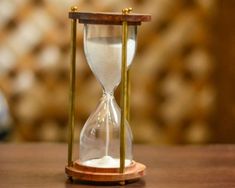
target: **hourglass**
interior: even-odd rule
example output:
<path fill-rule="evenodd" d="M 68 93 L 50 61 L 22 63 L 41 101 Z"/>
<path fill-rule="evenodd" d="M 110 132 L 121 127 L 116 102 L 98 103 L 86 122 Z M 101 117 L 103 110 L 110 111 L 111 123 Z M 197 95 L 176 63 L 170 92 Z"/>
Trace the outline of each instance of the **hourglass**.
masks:
<path fill-rule="evenodd" d="M 128 123 L 129 117 L 129 102 L 130 92 L 129 70 L 136 51 L 136 46 L 137 26 L 143 22 L 150 21 L 151 15 L 135 14 L 131 14 L 131 8 L 123 9 L 122 13 L 100 13 L 78 12 L 74 6 L 69 14 L 72 24 L 72 40 L 71 77 L 70 102 L 70 110 L 69 123 L 70 127 L 69 136 L 68 159 L 68 164 L 65 169 L 68 176 L 87 181 L 102 182 L 117 182 L 126 183 L 124 181 L 135 180 L 143 176 L 145 172 L 145 165 L 134 161 L 132 154 L 132 132 Z M 76 35 L 76 26 L 77 20 L 84 25 L 84 49 L 87 62 L 91 70 L 103 88 L 103 94 L 97 107 L 87 120 L 81 131 L 80 136 L 79 159 L 74 161 L 72 160 L 73 148 L 74 121 L 75 115 L 75 91 Z M 113 95 L 116 88 L 121 83 L 121 109 L 117 104 Z"/>

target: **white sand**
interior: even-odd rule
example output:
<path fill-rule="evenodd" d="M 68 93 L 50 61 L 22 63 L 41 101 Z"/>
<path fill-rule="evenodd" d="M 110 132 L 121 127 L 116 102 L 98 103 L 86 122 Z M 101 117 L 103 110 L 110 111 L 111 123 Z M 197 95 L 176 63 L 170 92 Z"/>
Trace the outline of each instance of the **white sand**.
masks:
<path fill-rule="evenodd" d="M 83 162 L 83 165 L 94 167 L 105 168 L 119 168 L 120 166 L 120 159 L 114 158 L 113 158 L 110 156 L 105 156 L 103 157 L 98 159 L 94 159 Z M 126 159 L 125 162 L 125 166 L 127 166 L 131 164 L 131 160 Z"/>
<path fill-rule="evenodd" d="M 121 79 L 121 69 L 122 49 L 122 45 L 121 40 L 120 40 L 113 38 L 104 38 L 100 37 L 102 38 L 98 38 L 87 40 L 85 44 L 85 51 L 88 62 L 92 70 L 96 76 L 102 84 L 107 92 L 111 92 L 119 83 Z M 127 42 L 127 65 L 128 67 L 131 63 L 135 52 L 136 44 L 135 40 L 131 39 L 130 38 Z"/>

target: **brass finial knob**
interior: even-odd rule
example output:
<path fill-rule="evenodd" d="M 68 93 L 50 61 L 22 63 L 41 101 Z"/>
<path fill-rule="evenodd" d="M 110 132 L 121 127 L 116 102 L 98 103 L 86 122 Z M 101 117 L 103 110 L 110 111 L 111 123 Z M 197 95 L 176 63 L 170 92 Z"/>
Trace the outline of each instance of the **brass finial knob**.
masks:
<path fill-rule="evenodd" d="M 128 8 L 128 13 L 132 13 L 130 12 L 134 9 L 131 7 Z"/>
<path fill-rule="evenodd" d="M 78 7 L 76 6 L 72 6 L 71 9 L 72 12 L 76 12 L 78 9 Z"/>
<path fill-rule="evenodd" d="M 122 9 L 122 13 L 125 15 L 129 14 L 129 12 L 130 14 L 133 9 L 130 7 L 131 8 L 126 8 Z"/>

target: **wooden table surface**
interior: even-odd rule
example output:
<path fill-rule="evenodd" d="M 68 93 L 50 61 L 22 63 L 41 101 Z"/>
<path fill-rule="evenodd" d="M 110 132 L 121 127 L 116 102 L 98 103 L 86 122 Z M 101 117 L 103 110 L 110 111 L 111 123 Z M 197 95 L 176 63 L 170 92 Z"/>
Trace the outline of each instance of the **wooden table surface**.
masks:
<path fill-rule="evenodd" d="M 194 146 L 172 147 L 159 147 L 139 145 L 134 147 L 134 156 L 135 160 L 145 163 L 147 166 L 147 174 L 144 178 L 137 182 L 124 186 L 122 187 L 150 188 L 202 188 L 206 187 L 213 188 L 235 188 L 235 145 Z M 85 185 L 78 182 L 72 183 L 66 182 L 66 177 L 64 173 L 64 167 L 66 162 L 67 150 L 67 145 L 63 144 L 48 144 L 0 144 L 0 188 L 55 188 L 98 187 L 93 185 Z M 104 187 L 108 188 L 109 186 L 98 186 L 101 188 Z M 123 186 L 110 186 L 111 187 L 121 187 Z"/>

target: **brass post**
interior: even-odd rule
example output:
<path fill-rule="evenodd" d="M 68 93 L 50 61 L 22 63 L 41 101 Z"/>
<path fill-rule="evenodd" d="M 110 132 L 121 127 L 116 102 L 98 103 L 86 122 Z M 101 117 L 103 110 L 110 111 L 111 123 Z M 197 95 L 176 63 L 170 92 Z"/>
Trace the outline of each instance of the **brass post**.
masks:
<path fill-rule="evenodd" d="M 71 64 L 70 81 L 69 100 L 69 122 L 68 141 L 68 166 L 73 166 L 73 149 L 74 135 L 75 117 L 75 95 L 76 77 L 76 37 L 77 21 L 76 19 L 72 19 L 71 22 Z M 73 6 L 70 10 L 74 12 L 77 11 L 77 7 L 75 6 Z"/>
<path fill-rule="evenodd" d="M 126 110 L 127 108 L 126 112 L 126 116 L 128 123 L 130 120 L 130 101 L 131 89 L 130 74 L 130 66 L 129 69 L 127 71 L 127 99 Z"/>
<path fill-rule="evenodd" d="M 122 57 L 121 76 L 121 116 L 120 135 L 120 173 L 124 173 L 125 167 L 125 122 L 127 118 L 127 74 L 127 49 L 128 29 L 128 25 L 127 21 L 123 21 L 122 26 Z M 126 8 L 122 10 L 123 15 L 127 15 L 132 9 L 133 8 Z"/>
<path fill-rule="evenodd" d="M 126 113 L 126 118 L 129 123 L 130 119 L 130 102 L 131 88 L 130 73 L 130 67 L 127 71 L 127 97 L 126 110 L 127 108 Z M 126 9 L 127 13 L 129 13 L 134 9 L 130 8 L 128 8 Z"/>

